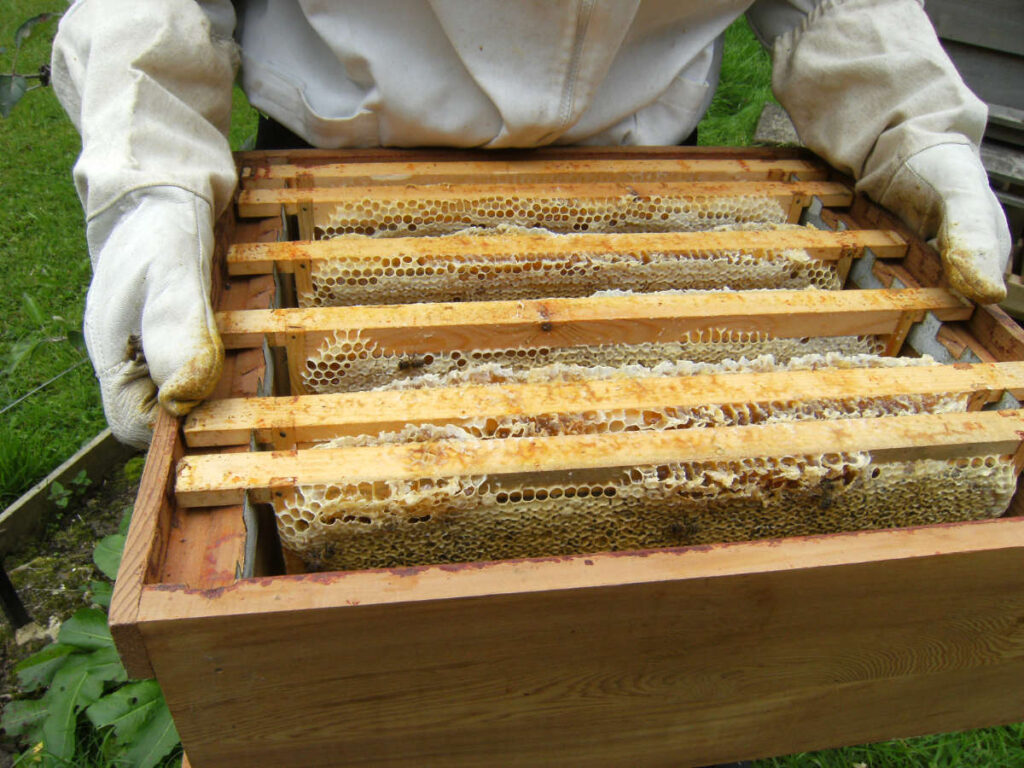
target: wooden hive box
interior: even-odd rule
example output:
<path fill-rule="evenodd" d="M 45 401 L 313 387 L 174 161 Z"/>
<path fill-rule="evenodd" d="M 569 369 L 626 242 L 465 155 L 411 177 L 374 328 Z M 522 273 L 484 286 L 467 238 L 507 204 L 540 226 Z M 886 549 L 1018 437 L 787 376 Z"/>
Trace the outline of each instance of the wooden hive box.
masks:
<path fill-rule="evenodd" d="M 306 573 L 293 558 L 283 558 L 260 503 L 305 479 L 348 477 L 372 479 L 408 467 L 408 456 L 306 451 L 324 436 L 421 420 L 458 423 L 471 410 L 508 407 L 500 398 L 459 403 L 362 395 L 305 395 L 300 363 L 324 336 L 340 327 L 358 329 L 399 355 L 425 355 L 478 335 L 514 346 L 650 341 L 694 329 L 749 328 L 786 337 L 878 334 L 887 354 L 933 354 L 945 367 L 803 376 L 770 374 L 702 379 L 673 392 L 593 390 L 597 400 L 648 397 L 727 401 L 749 390 L 764 400 L 830 391 L 883 395 L 955 390 L 972 392 L 967 413 L 785 425 L 774 431 L 685 430 L 652 439 L 613 434 L 596 444 L 535 440 L 529 469 L 622 466 L 641 458 L 777 455 L 863 449 L 882 457 L 1007 454 L 1019 473 L 1024 417 L 1014 396 L 1024 390 L 1024 335 L 999 308 L 970 307 L 943 289 L 938 256 L 811 155 L 794 149 L 557 149 L 503 154 L 391 151 L 241 153 L 239 199 L 219 223 L 214 297 L 228 354 L 214 398 L 186 425 L 162 413 L 158 419 L 111 608 L 113 634 L 130 676 L 159 678 L 192 766 L 517 765 L 697 765 L 1024 720 L 1024 527 L 1019 492 L 1001 519 L 693 546 L 413 567 Z M 850 290 L 772 292 L 558 300 L 267 311 L 309 289 L 317 258 L 345 256 L 341 242 L 308 243 L 324 227 L 323 209 L 337 200 L 413 200 L 432 197 L 488 199 L 503 184 L 521 196 L 733 196 L 760 184 L 793 221 L 810 217 L 822 231 L 702 233 L 676 236 L 678 249 L 801 247 L 838 267 Z M 523 454 L 483 447 L 471 460 L 493 474 L 523 470 Z M 272 382 L 288 398 L 240 399 L 269 394 Z M 579 393 L 546 391 L 569 406 Z"/>

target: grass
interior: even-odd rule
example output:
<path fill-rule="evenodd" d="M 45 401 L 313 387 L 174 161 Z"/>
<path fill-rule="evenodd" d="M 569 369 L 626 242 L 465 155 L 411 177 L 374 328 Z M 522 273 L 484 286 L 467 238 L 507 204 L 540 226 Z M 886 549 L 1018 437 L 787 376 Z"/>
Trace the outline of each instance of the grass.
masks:
<path fill-rule="evenodd" d="M 7 290 L 0 292 L 0 369 L 7 367 L 11 353 L 28 342 L 39 341 L 34 354 L 10 373 L 0 373 L 0 410 L 84 358 L 65 337 L 80 325 L 90 270 L 81 213 L 69 172 L 79 151 L 78 136 L 48 88 L 29 93 L 8 120 L 0 120 L 0 193 L 5 204 L 0 226 L 0 264 Z M 0 506 L 4 506 L 103 427 L 103 415 L 91 367 L 85 363 L 0 416 Z M 933 768 L 973 767 L 1011 768 L 1024 766 L 1024 725 L 1017 725 L 788 756 L 757 762 L 758 768 Z M 770 99 L 770 61 L 743 20 L 728 29 L 721 84 L 698 133 L 701 145 L 749 145 L 763 104 Z M 61 3 L 38 0 L 7 0 L 0 22 L 0 45 L 7 41 L 8 52 L 0 56 L 0 71 L 9 71 L 13 32 L 23 20 L 38 13 L 58 9 Z M 30 37 L 19 57 L 19 71 L 32 71 L 48 59 L 53 23 Z M 254 133 L 255 115 L 237 90 L 231 144 L 237 148 Z"/>
<path fill-rule="evenodd" d="M 756 768 L 1017 768 L 1024 766 L 1024 724 L 1015 724 L 1010 726 L 900 740 L 896 740 L 867 745 L 793 755 L 755 762 Z"/>
<path fill-rule="evenodd" d="M 718 146 L 741 146 L 751 144 L 759 116 L 766 102 L 774 100 L 771 88 L 771 61 L 767 53 L 754 36 L 744 18 L 729 26 L 725 34 L 725 47 L 719 84 L 708 111 L 697 128 L 699 145 Z"/>
<path fill-rule="evenodd" d="M 52 317 L 64 318 L 72 329 L 79 327 L 91 268 L 85 246 L 81 211 L 69 172 L 79 149 L 79 138 L 49 88 L 28 93 L 8 120 L 0 120 L 0 194 L 4 202 L 0 228 L 0 264 L 6 288 L 0 294 L 0 410 L 52 377 L 83 361 L 84 355 L 69 342 L 62 341 L 64 323 Z M 90 366 L 84 363 L 50 386 L 0 415 L 0 506 L 5 505 L 101 429 L 105 423 Z M 0 44 L 8 48 L 0 58 L 0 71 L 10 72 L 13 32 L 22 21 L 40 12 L 54 10 L 54 4 L 28 0 L 9 0 L 0 19 Z M 49 59 L 50 39 L 55 29 L 55 21 L 39 27 L 23 46 L 18 59 L 19 72 L 32 72 Z M 35 352 L 9 372 L 10 356 L 19 344 L 38 342 Z"/>

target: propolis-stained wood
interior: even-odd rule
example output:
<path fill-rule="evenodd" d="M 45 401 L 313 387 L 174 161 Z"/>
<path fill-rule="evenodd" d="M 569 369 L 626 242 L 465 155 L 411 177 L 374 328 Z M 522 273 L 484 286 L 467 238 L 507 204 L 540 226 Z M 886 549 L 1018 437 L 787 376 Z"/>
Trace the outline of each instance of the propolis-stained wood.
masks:
<path fill-rule="evenodd" d="M 423 478 L 425 464 L 429 464 L 430 478 L 482 473 L 498 483 L 503 476 L 556 474 L 569 471 L 603 470 L 610 478 L 633 466 L 653 466 L 674 462 L 735 461 L 751 456 L 770 458 L 862 451 L 870 451 L 876 463 L 924 458 L 956 458 L 1019 453 L 1024 426 L 1024 409 L 997 412 L 930 414 L 883 418 L 783 423 L 684 430 L 567 435 L 454 443 L 458 451 L 444 451 L 439 445 L 434 456 L 420 444 L 367 446 L 332 449 L 203 455 L 183 458 L 178 464 L 176 499 L 184 507 L 204 507 L 243 502 L 246 492 L 255 501 L 270 501 L 272 492 L 284 479 L 299 478 L 305 483 L 328 483 L 339 479 L 339 467 L 344 467 L 345 482 L 356 483 Z"/>
<path fill-rule="evenodd" d="M 484 200 L 494 197 L 515 197 L 523 201 L 558 199 L 578 199 L 588 201 L 615 200 L 624 196 L 647 198 L 673 195 L 681 199 L 741 197 L 757 193 L 803 209 L 814 195 L 831 205 L 848 205 L 852 200 L 850 189 L 842 183 L 817 181 L 765 182 L 738 181 L 730 182 L 685 181 L 672 183 L 663 182 L 555 184 L 549 183 L 523 184 L 476 184 L 464 187 L 441 185 L 431 189 L 431 198 L 439 200 Z M 383 184 L 371 186 L 262 189 L 241 189 L 237 202 L 239 215 L 249 217 L 271 216 L 283 209 L 290 214 L 296 214 L 302 202 L 307 201 L 315 205 L 336 205 L 369 199 L 393 202 L 419 199 L 423 193 L 418 187 Z"/>
<path fill-rule="evenodd" d="M 646 252 L 686 255 L 710 250 L 719 251 L 740 250 L 755 256 L 787 249 L 803 249 L 811 256 L 823 260 L 838 260 L 859 255 L 868 247 L 880 258 L 903 257 L 907 248 L 906 241 L 890 230 L 851 230 L 839 232 L 812 230 L 782 230 L 774 231 L 728 230 L 693 232 L 567 235 L 555 239 L 544 235 L 518 234 L 388 238 L 352 241 L 341 238 L 303 242 L 247 243 L 231 246 L 227 254 L 228 271 L 233 275 L 269 274 L 275 269 L 283 273 L 294 272 L 296 262 L 328 260 L 357 262 L 367 258 L 408 255 L 427 265 L 435 260 L 480 255 L 515 255 L 521 259 L 534 255 L 570 255 L 584 250 L 588 253 Z"/>
<path fill-rule="evenodd" d="M 485 160 L 457 160 L 417 162 L 384 162 L 301 164 L 287 162 L 240 167 L 240 178 L 247 189 L 287 188 L 299 175 L 309 175 L 317 186 L 361 186 L 375 184 L 453 184 L 492 183 L 497 180 L 519 184 L 551 182 L 613 182 L 626 176 L 630 182 L 676 181 L 789 180 L 796 176 L 804 180 L 821 180 L 828 174 L 819 164 L 803 159 L 748 159 L 701 157 L 682 159 L 637 159 L 625 166 L 613 159 L 553 159 L 500 161 L 491 157 Z"/>
<path fill-rule="evenodd" d="M 241 506 L 184 510 L 174 496 L 172 478 L 178 455 L 210 450 L 185 446 L 178 421 L 159 419 L 111 610 L 112 631 L 131 676 L 158 676 L 193 768 L 382 765 L 696 765 L 1024 720 L 1024 518 L 1013 516 L 991 521 L 658 551 L 345 573 L 266 575 L 236 579 L 245 537 Z M 969 362 L 975 348 L 1002 362 L 1024 360 L 1024 336 L 999 309 L 979 308 L 968 314 L 954 308 L 943 330 L 954 360 Z M 803 160 L 838 182 L 813 156 L 788 150 L 558 150 L 500 155 L 503 161 L 654 159 Z M 238 158 L 241 166 L 431 162 L 487 161 L 482 154 L 362 151 L 249 153 Z M 890 217 L 859 197 L 843 216 L 861 229 L 896 230 L 910 244 L 902 267 L 921 289 L 939 288 L 938 257 Z M 268 309 L 273 294 L 271 278 L 234 276 L 218 268 L 217 310 Z M 231 350 L 218 398 L 253 398 L 265 372 L 262 351 Z M 218 264 L 231 244 L 275 240 L 281 218 L 236 221 L 230 211 L 219 224 Z M 989 369 L 974 383 L 986 400 L 998 399 L 1006 382 Z"/>
<path fill-rule="evenodd" d="M 976 408 L 997 398 L 1024 378 L 1024 363 L 959 364 L 959 366 L 769 372 L 531 384 L 483 385 L 436 390 L 371 391 L 296 397 L 224 398 L 199 406 L 186 418 L 184 432 L 190 447 L 246 444 L 255 431 L 258 443 L 273 443 L 273 430 L 289 430 L 297 442 L 324 440 L 340 435 L 368 434 L 401 429 L 405 424 L 462 424 L 472 419 L 619 409 L 634 412 L 672 402 L 677 408 L 744 403 L 763 404 L 781 400 L 837 399 L 854 395 L 862 397 L 891 397 L 897 395 L 936 395 L 948 392 L 977 392 Z"/>

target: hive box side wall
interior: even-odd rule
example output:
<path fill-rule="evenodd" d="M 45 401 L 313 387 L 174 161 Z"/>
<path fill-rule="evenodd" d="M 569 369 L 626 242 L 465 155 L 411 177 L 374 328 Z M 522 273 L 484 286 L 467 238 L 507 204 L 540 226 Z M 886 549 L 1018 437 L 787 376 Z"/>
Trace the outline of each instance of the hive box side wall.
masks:
<path fill-rule="evenodd" d="M 656 560 L 629 583 L 624 558 L 582 558 L 494 567 L 506 577 L 497 581 L 470 565 L 459 588 L 456 569 L 411 569 L 407 574 L 351 574 L 328 574 L 287 579 L 303 588 L 300 599 L 272 579 L 206 593 L 149 588 L 150 615 L 167 606 L 195 617 L 144 620 L 141 628 L 194 768 L 234 764 L 251 766 L 458 765 L 694 765 L 1019 720 L 1024 709 L 1024 520 L 1011 525 L 973 524 L 970 538 L 977 551 L 929 556 L 890 555 L 871 562 L 800 567 L 765 543 L 649 555 Z M 834 542 L 820 541 L 791 551 L 810 564 L 838 557 Z M 940 545 L 941 530 L 901 531 L 921 550 Z M 624 583 L 566 589 L 566 568 L 582 583 L 620 578 Z M 375 577 L 391 591 L 367 592 L 359 582 Z M 865 543 L 887 552 L 883 534 L 863 534 Z M 444 596 L 446 589 L 483 590 L 475 597 Z M 438 599 L 400 600 L 421 588 Z"/>
<path fill-rule="evenodd" d="M 184 451 L 180 420 L 160 408 L 154 423 L 154 434 L 139 489 L 110 608 L 109 623 L 118 651 L 131 679 L 150 678 L 154 673 L 146 646 L 138 631 L 139 605 L 144 585 L 163 582 L 214 585 L 233 582 L 246 538 L 240 507 L 223 507 L 183 516 L 173 499 L 174 470 Z M 276 239 L 279 226 L 277 219 L 238 223 L 231 208 L 218 219 L 212 294 L 216 305 L 234 308 L 249 306 L 267 307 L 272 293 L 272 279 L 263 277 L 232 284 L 226 281 L 225 254 L 234 237 L 256 242 Z M 216 397 L 255 395 L 257 378 L 263 375 L 262 352 L 249 350 L 228 354 Z"/>
<path fill-rule="evenodd" d="M 147 648 L 138 628 L 139 605 L 144 585 L 153 581 L 163 558 L 167 542 L 171 535 L 171 522 L 175 505 L 172 488 L 175 465 L 184 452 L 177 419 L 161 409 L 154 425 L 154 437 L 149 450 L 121 560 L 109 611 L 109 623 L 114 640 L 123 663 L 131 678 L 142 679 L 154 676 Z"/>

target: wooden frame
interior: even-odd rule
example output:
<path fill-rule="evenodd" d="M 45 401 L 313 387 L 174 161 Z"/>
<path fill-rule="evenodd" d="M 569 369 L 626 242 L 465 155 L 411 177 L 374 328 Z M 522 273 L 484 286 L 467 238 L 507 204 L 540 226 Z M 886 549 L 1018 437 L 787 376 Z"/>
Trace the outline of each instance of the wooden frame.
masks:
<path fill-rule="evenodd" d="M 274 430 L 288 430 L 297 442 L 314 442 L 342 435 L 359 435 L 399 429 L 406 424 L 462 424 L 472 419 L 603 410 L 639 411 L 669 403 L 682 408 L 739 403 L 768 403 L 781 400 L 842 399 L 854 391 L 864 398 L 972 392 L 972 409 L 999 399 L 1007 389 L 1024 396 L 1013 387 L 1024 378 L 1024 363 L 1011 362 L 941 367 L 820 370 L 597 381 L 464 387 L 455 389 L 366 392 L 302 396 L 221 399 L 200 405 L 185 419 L 184 434 L 189 447 L 247 444 L 254 435 L 257 443 L 272 444 Z"/>
<path fill-rule="evenodd" d="M 194 768 L 228 765 L 578 765 L 696 765 L 1024 719 L 1024 657 L 1019 639 L 1019 617 L 1024 614 L 1024 522 L 1016 500 L 1007 517 L 989 521 L 665 550 L 359 572 L 240 576 L 247 539 L 237 495 L 214 499 L 223 506 L 186 509 L 174 492 L 176 467 L 221 460 L 185 443 L 180 422 L 162 413 L 158 421 L 111 609 L 112 632 L 131 676 L 158 676 Z M 1000 309 L 939 305 L 951 314 L 936 339 L 957 364 L 941 371 L 975 396 L 971 408 L 1019 390 L 1024 336 Z M 899 233 L 909 244 L 900 265 L 874 264 L 906 290 L 936 291 L 942 283 L 937 256 L 884 212 L 859 197 L 830 221 Z M 536 160 L 701 159 L 817 161 L 807 153 L 763 150 L 680 150 L 556 150 L 511 156 Z M 483 159 L 475 154 L 354 151 L 350 153 L 257 153 L 239 157 L 243 167 L 310 166 L 316 161 L 448 163 Z M 1024 428 L 1016 411 L 972 412 L 963 415 L 960 434 L 943 421 L 942 437 L 1018 455 Z M 306 411 L 299 397 L 291 423 L 283 401 L 272 401 L 267 422 L 251 427 L 260 441 L 284 427 L 293 443 L 316 438 L 324 419 L 353 424 L 361 417 L 346 410 L 363 395 L 338 395 L 330 412 Z M 833 377 L 799 376 L 787 383 L 815 392 L 855 387 L 927 391 L 946 384 L 913 367 Z M 242 408 L 267 376 L 262 348 L 230 351 L 216 397 Z M 218 274 L 218 310 L 268 309 L 274 292 L 273 277 L 228 275 Z M 219 227 L 219 259 L 233 242 L 274 241 L 281 226 L 277 215 L 237 222 L 229 212 Z M 860 425 L 893 450 L 938 448 L 937 435 L 904 441 L 880 420 Z M 247 454 L 247 440 L 230 426 L 219 426 L 239 458 L 298 461 L 305 453 Z M 732 385 L 760 387 L 767 398 L 788 382 L 763 374 Z M 610 384 L 600 396 L 639 404 L 651 392 L 617 390 Z M 905 308 L 896 330 L 901 342 L 924 308 Z M 189 423 L 188 440 L 197 440 L 203 409 Z M 363 421 L 389 418 L 384 400 Z M 376 455 L 366 464 L 373 472 L 391 472 Z M 496 397 L 486 407 L 506 411 L 513 400 Z M 688 397 L 706 397 L 698 385 Z"/>
<path fill-rule="evenodd" d="M 810 204 L 811 198 L 818 197 L 825 205 L 848 205 L 852 199 L 850 188 L 842 183 L 822 181 L 747 181 L 725 182 L 684 181 L 672 183 L 666 182 L 555 184 L 546 183 L 534 184 L 507 183 L 458 186 L 440 185 L 431 189 L 430 199 L 442 201 L 448 200 L 471 201 L 514 197 L 524 201 L 562 200 L 595 201 L 614 201 L 626 196 L 637 198 L 661 198 L 687 200 L 702 198 L 764 197 L 778 200 L 786 210 L 798 210 Z M 282 209 L 289 214 L 297 214 L 302 203 L 307 201 L 314 206 L 331 207 L 358 204 L 365 200 L 388 203 L 419 199 L 422 195 L 415 186 L 386 185 L 265 189 L 243 189 L 238 193 L 237 206 L 239 215 L 245 217 L 273 216 Z"/>
<path fill-rule="evenodd" d="M 824 180 L 828 174 L 817 163 L 803 159 L 695 158 L 636 159 L 625 169 L 618 163 L 604 159 L 497 161 L 493 158 L 473 161 L 403 162 L 324 163 L 311 166 L 299 163 L 271 163 L 241 166 L 239 176 L 247 189 L 277 189 L 292 186 L 296 178 L 307 174 L 317 186 L 356 186 L 390 184 L 465 184 L 502 182 L 520 184 L 545 183 L 555 181 L 562 183 L 613 183 L 628 177 L 628 183 L 645 182 L 719 181 L 759 180 L 763 181 Z"/>
<path fill-rule="evenodd" d="M 1024 410 L 977 413 L 933 414 L 884 418 L 713 428 L 688 431 L 642 432 L 475 441 L 453 453 L 438 452 L 429 462 L 427 477 L 456 476 L 470 470 L 499 482 L 504 476 L 557 474 L 564 471 L 607 470 L 609 476 L 629 467 L 677 462 L 733 461 L 752 456 L 774 458 L 868 450 L 876 463 L 924 458 L 953 458 L 1020 453 L 1024 428 Z M 243 503 L 247 493 L 252 501 L 267 502 L 282 482 L 327 483 L 343 479 L 353 483 L 424 478 L 423 448 L 418 444 L 404 445 L 186 456 L 178 464 L 174 494 L 181 507 L 206 507 Z"/>
<path fill-rule="evenodd" d="M 432 238 L 391 238 L 354 242 L 339 238 L 334 240 L 276 243 L 247 243 L 230 246 L 227 255 L 228 273 L 236 276 L 294 272 L 297 264 L 324 260 L 357 262 L 366 259 L 408 255 L 426 263 L 486 253 L 492 255 L 515 255 L 521 258 L 569 255 L 576 253 L 656 252 L 681 256 L 711 251 L 741 251 L 759 256 L 785 249 L 802 249 L 815 258 L 831 261 L 858 257 L 869 247 L 878 258 L 900 258 L 906 253 L 907 243 L 893 230 L 854 230 L 842 232 L 807 230 L 785 230 L 773 232 L 738 230 L 738 231 L 568 235 L 558 238 L 524 234 L 467 237 L 455 235 Z"/>

